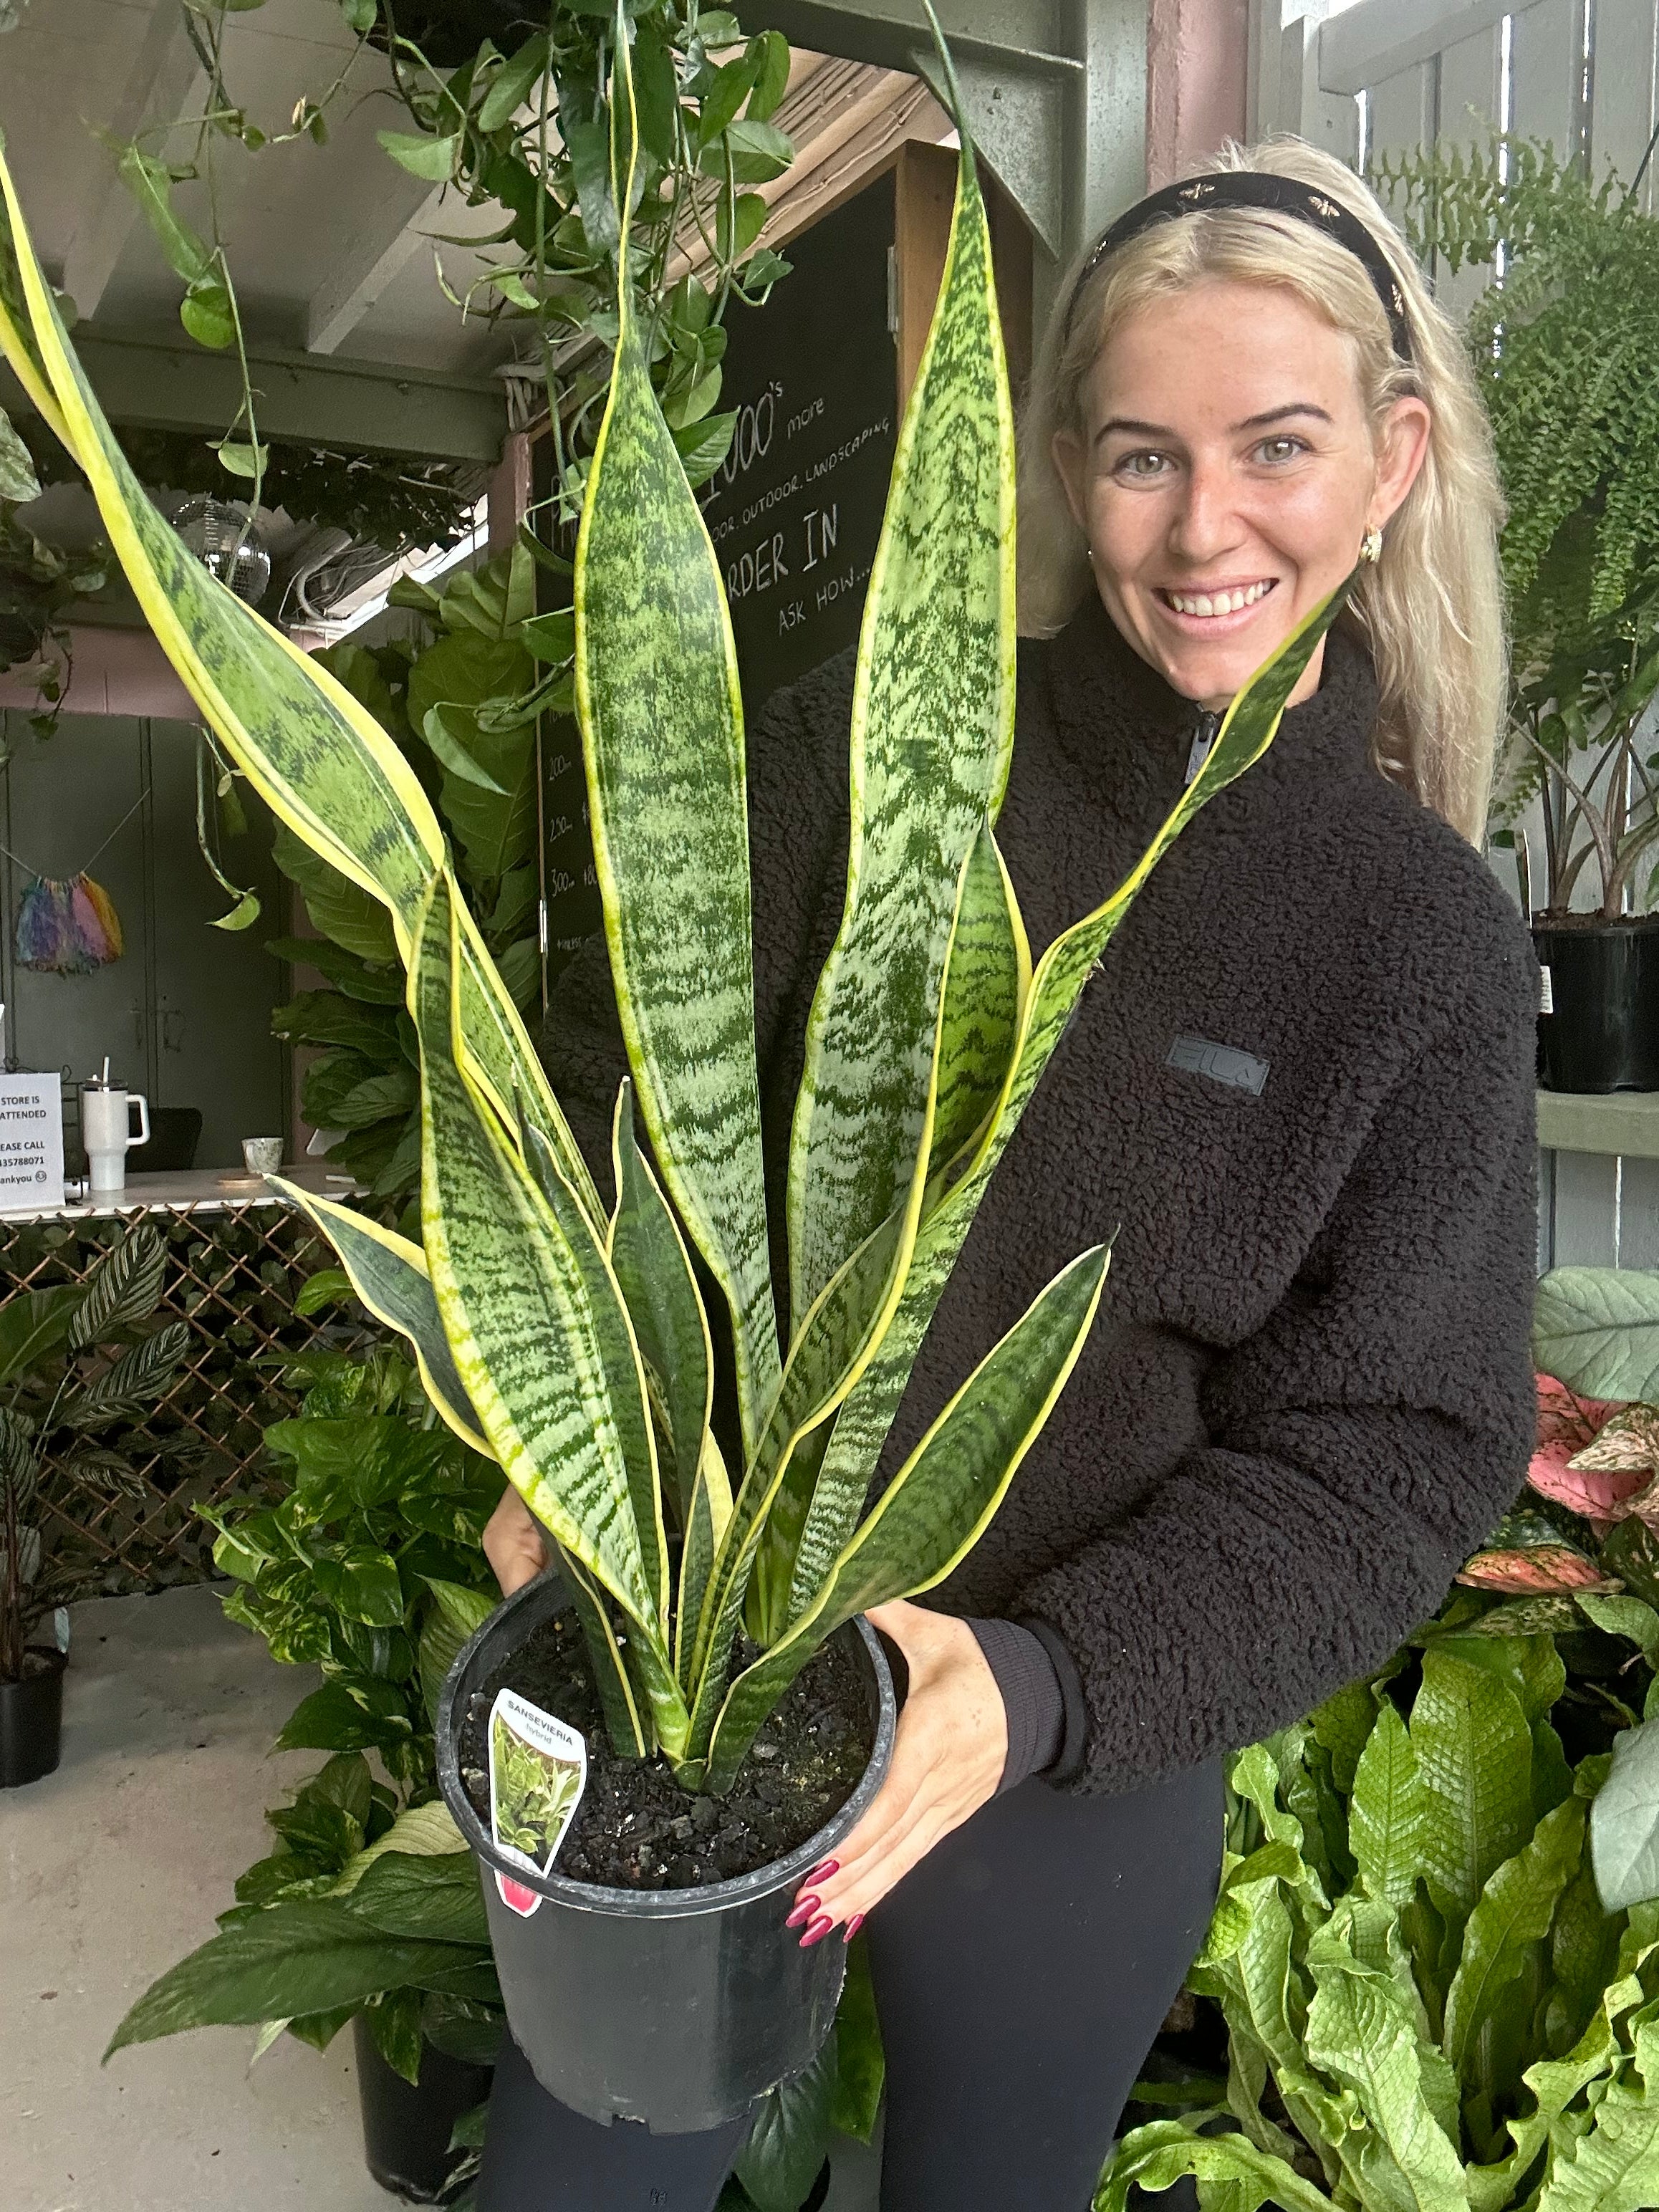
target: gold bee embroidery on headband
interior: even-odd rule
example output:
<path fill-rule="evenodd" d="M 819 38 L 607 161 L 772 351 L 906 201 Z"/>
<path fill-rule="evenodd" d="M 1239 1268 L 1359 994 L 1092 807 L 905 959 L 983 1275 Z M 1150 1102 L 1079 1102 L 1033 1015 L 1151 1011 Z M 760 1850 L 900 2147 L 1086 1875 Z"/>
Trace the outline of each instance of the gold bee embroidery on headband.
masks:
<path fill-rule="evenodd" d="M 1214 183 L 1198 180 L 1181 188 L 1177 197 L 1192 204 L 1212 196 L 1216 189 Z"/>
<path fill-rule="evenodd" d="M 1401 292 L 1397 283 L 1393 283 L 1390 288 L 1395 314 L 1403 319 L 1406 312 L 1405 304 Z"/>
<path fill-rule="evenodd" d="M 1310 193 L 1310 204 L 1326 219 L 1334 221 L 1339 218 L 1342 211 L 1336 204 L 1316 193 Z"/>

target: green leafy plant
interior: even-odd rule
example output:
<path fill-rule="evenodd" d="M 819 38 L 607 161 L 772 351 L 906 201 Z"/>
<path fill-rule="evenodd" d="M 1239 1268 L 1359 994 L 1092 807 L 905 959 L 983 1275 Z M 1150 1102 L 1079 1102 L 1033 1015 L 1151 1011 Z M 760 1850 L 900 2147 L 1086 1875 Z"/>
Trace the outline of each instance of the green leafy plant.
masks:
<path fill-rule="evenodd" d="M 1484 1633 L 1459 1598 L 1444 1620 L 1370 1681 L 1349 1687 L 1303 1723 L 1231 1760 L 1221 1901 L 1188 1986 L 1219 2006 L 1229 2033 L 1228 2078 L 1159 2094 L 1188 2108 L 1127 2135 L 1095 2197 L 1098 2212 L 1122 2212 L 1132 2185 L 1157 2191 L 1195 2173 L 1205 2207 L 1413 2208 L 1413 2212 L 1564 2212 L 1651 2204 L 1659 2191 L 1659 1905 L 1605 1911 L 1584 1852 L 1587 1814 L 1610 1764 L 1601 1749 L 1569 1766 L 1553 1720 L 1566 1672 L 1550 1637 Z"/>
<path fill-rule="evenodd" d="M 19 510 L 40 497 L 41 488 L 33 451 L 3 410 L 0 408 L 0 672 L 46 659 L 37 683 L 43 702 L 53 707 L 62 696 L 69 642 L 61 619 L 72 602 L 102 590 L 112 571 L 114 559 L 105 544 L 72 552 L 43 544 L 20 518 Z"/>
<path fill-rule="evenodd" d="M 449 837 L 457 877 L 486 949 L 517 1008 L 530 1008 L 540 991 L 536 727 L 542 710 L 570 702 L 568 677 L 545 678 L 546 640 L 568 658 L 570 620 L 536 615 L 533 557 L 522 543 L 477 572 L 455 573 L 440 593 L 415 584 L 394 587 L 394 599 L 425 616 L 437 635 L 422 647 L 394 644 L 370 649 L 349 640 L 319 653 L 316 659 L 366 708 L 404 756 Z M 272 1027 L 290 1042 L 323 1048 L 305 1073 L 301 1110 L 314 1127 L 341 1132 L 326 1155 L 380 1198 L 403 1201 L 419 1182 L 419 1060 L 403 1005 L 404 984 L 395 935 L 385 908 L 279 823 L 274 855 L 297 887 L 322 940 L 284 938 L 267 948 L 280 957 L 320 969 L 333 988 L 304 993 L 275 1012 Z"/>
<path fill-rule="evenodd" d="M 295 836 L 388 910 L 421 1065 L 422 1243 L 295 1190 L 371 1311 L 411 1339 L 428 1393 L 459 1435 L 488 1448 L 554 1540 L 574 1598 L 612 1737 L 624 1753 L 661 1753 L 686 1789 L 726 1790 L 767 1712 L 828 1636 L 875 1603 L 932 1588 L 978 1540 L 1069 1373 L 1098 1304 L 1108 1255 L 1096 1247 L 1067 1267 L 963 1386 L 866 1515 L 868 1485 L 915 1355 L 988 1183 L 1100 954 L 1152 866 L 1200 805 L 1258 758 L 1341 593 L 1316 611 L 1232 705 L 1206 763 L 1127 881 L 1032 964 L 991 827 L 1006 775 L 1013 710 L 1012 431 L 984 210 L 965 131 L 955 216 L 935 319 L 908 410 L 869 595 L 850 748 L 855 811 L 845 917 L 813 1004 L 788 1176 L 793 1329 L 781 1350 L 768 1260 L 754 1031 L 745 791 L 738 681 L 720 573 L 624 290 L 610 395 L 587 478 L 574 579 L 576 693 L 611 963 L 633 1073 L 614 1120 L 615 1206 L 603 1203 L 455 880 L 439 823 L 410 764 L 354 696 L 218 588 L 143 500 L 73 355 L 1 167 L 27 323 L 0 323 L 6 355 L 82 461 L 144 611 L 225 746 Z M 712 1427 L 713 1340 L 688 1242 L 726 1304 L 744 1464 L 733 1485 Z M 636 141 L 620 133 L 612 191 L 626 266 Z M 740 1620 L 761 1649 L 734 1669 Z M 656 1167 L 636 1140 L 634 1091 Z"/>
<path fill-rule="evenodd" d="M 0 1306 L 0 1682 L 21 1679 L 30 1632 L 45 1613 L 75 1593 L 73 1583 L 55 1574 L 45 1520 L 52 1507 L 78 1498 L 146 1494 L 136 1472 L 110 1438 L 171 1385 L 189 1343 L 189 1328 L 182 1322 L 155 1322 L 166 1258 L 161 1239 L 147 1226 L 124 1234 L 81 1283 L 16 1293 Z"/>
<path fill-rule="evenodd" d="M 1491 416 L 1509 513 L 1501 543 L 1513 638 L 1512 749 L 1498 807 L 1500 841 L 1516 841 L 1515 819 L 1534 795 L 1543 795 L 1543 908 L 1565 914 L 1587 864 L 1598 879 L 1597 909 L 1609 919 L 1652 895 L 1637 874 L 1659 835 L 1652 757 L 1639 733 L 1659 684 L 1659 395 L 1651 370 L 1659 346 L 1659 223 L 1610 171 L 1599 185 L 1545 145 L 1498 137 L 1486 148 L 1401 156 L 1379 167 L 1419 254 L 1450 269 L 1492 268 L 1494 278 L 1468 313 L 1468 350 Z M 1522 836 L 1523 894 L 1532 904 L 1531 855 Z"/>
<path fill-rule="evenodd" d="M 263 2046 L 283 2029 L 320 2050 L 361 2010 L 386 2061 L 413 2083 L 423 2042 L 483 2063 L 491 2060 L 501 2020 L 487 1942 L 471 1857 L 437 1794 L 433 1727 L 437 1694 L 458 1651 L 497 1602 L 479 1540 L 501 1489 L 500 1473 L 440 1425 L 409 1362 L 388 1346 L 356 1356 L 320 1344 L 285 1364 L 285 1380 L 307 1383 L 299 1415 L 266 1429 L 270 1451 L 293 1469 L 289 1493 L 276 1506 L 214 1510 L 216 1564 L 233 1580 L 225 1614 L 259 1635 L 279 1662 L 319 1665 L 325 1680 L 295 1708 L 272 1749 L 322 1748 L 333 1755 L 284 1805 L 266 1814 L 276 1845 L 235 1880 L 234 1905 L 219 1917 L 220 1933 L 151 1985 L 122 2023 L 110 2049 L 204 2024 L 259 2023 Z M 364 1889 L 362 1878 L 382 1858 L 425 1861 L 419 1869 L 395 1864 Z M 409 1958 L 409 1943 L 442 1946 Z"/>

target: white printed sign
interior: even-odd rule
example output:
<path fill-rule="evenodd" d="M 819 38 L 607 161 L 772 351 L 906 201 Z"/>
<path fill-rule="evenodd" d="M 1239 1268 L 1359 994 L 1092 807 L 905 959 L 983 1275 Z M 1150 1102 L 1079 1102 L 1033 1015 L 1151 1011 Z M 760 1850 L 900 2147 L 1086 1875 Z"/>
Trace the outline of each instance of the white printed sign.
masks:
<path fill-rule="evenodd" d="M 64 1199 L 64 1139 L 61 1084 L 58 1074 L 0 1074 L 0 1212 L 60 1207 Z"/>
<path fill-rule="evenodd" d="M 492 1834 L 500 1854 L 534 1874 L 546 1874 L 580 1805 L 586 1778 L 586 1750 L 583 1735 L 565 1723 L 544 1712 L 510 1689 L 502 1689 L 492 1706 L 489 1730 L 489 1757 Z M 530 1917 L 544 1900 L 537 1891 L 496 1871 L 495 1882 L 503 1902 L 520 1917 Z"/>

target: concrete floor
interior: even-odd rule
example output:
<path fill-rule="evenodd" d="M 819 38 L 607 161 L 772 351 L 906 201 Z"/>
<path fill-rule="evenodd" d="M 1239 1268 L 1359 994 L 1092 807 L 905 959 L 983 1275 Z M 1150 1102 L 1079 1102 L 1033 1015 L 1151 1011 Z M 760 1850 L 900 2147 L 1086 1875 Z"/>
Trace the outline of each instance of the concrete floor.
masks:
<path fill-rule="evenodd" d="M 103 1600 L 76 1607 L 65 1691 L 64 1753 L 56 1774 L 0 1797 L 0 2160 L 5 2212 L 388 2212 L 392 2203 L 364 2168 L 349 2035 L 319 2055 L 284 2038 L 249 2071 L 253 2029 L 212 2028 L 128 2049 L 101 2069 L 98 2057 L 126 2008 L 158 1973 L 211 1935 L 236 1875 L 270 1844 L 261 1814 L 319 1763 L 314 1752 L 268 1757 L 268 1747 L 295 1705 L 316 1683 L 313 1670 L 276 1665 L 255 1638 L 224 1620 L 213 1593 L 199 1587 L 155 1597 Z M 840 2149 L 826 2212 L 874 2212 L 877 2160 L 851 2143 Z"/>
<path fill-rule="evenodd" d="M 7 2212 L 387 2212 L 392 2201 L 370 2180 L 363 2163 L 349 2036 L 320 2056 L 285 2038 L 249 2072 L 253 2029 L 216 2027 L 125 2051 L 100 2069 L 100 2054 L 127 2006 L 158 1973 L 214 1933 L 214 1915 L 230 1903 L 234 1877 L 269 1846 L 262 1812 L 318 1764 L 315 1753 L 267 1757 L 268 1747 L 315 1672 L 275 1664 L 255 1638 L 225 1621 L 212 1592 L 198 1587 L 157 1596 L 99 1601 L 76 1607 L 65 1693 L 64 1755 L 58 1772 L 0 1800 L 0 2124 Z"/>

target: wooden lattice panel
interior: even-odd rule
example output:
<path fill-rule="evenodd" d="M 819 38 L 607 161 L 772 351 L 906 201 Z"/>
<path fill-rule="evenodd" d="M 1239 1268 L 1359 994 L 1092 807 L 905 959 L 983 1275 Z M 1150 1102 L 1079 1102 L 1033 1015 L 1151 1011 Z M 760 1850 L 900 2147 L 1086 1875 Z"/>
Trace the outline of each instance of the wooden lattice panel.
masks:
<path fill-rule="evenodd" d="M 109 1438 L 141 1478 L 143 1497 L 105 1498 L 48 1481 L 43 1531 L 55 1581 L 66 1577 L 85 1595 L 152 1590 L 211 1575 L 214 1532 L 196 1510 L 234 1498 L 261 1502 L 283 1492 L 262 1444 L 264 1427 L 297 1412 L 300 1391 L 283 1380 L 284 1362 L 321 1339 L 346 1346 L 361 1334 L 348 1325 L 300 1316 L 293 1309 L 302 1283 L 333 1255 L 297 1211 L 266 1203 L 183 1208 L 137 1206 L 115 1217 L 0 1223 L 0 1298 L 84 1279 L 107 1245 L 147 1220 L 163 1237 L 168 1256 L 159 1316 L 188 1322 L 191 1346 L 174 1382 L 130 1430 Z"/>

